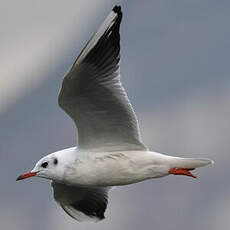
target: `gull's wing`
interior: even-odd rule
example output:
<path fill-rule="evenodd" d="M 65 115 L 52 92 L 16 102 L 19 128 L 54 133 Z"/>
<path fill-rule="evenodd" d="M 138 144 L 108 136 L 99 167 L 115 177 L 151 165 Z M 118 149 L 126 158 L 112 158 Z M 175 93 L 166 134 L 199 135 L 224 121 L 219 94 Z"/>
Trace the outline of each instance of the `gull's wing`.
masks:
<path fill-rule="evenodd" d="M 54 197 L 57 203 L 63 208 L 65 212 L 73 218 L 81 222 L 84 221 L 93 221 L 95 222 L 104 219 L 104 213 L 106 209 L 108 201 L 108 188 L 97 188 L 75 187 L 62 184 L 56 182 L 52 182 L 53 191 L 54 193 Z"/>
<path fill-rule="evenodd" d="M 78 144 L 80 149 L 95 151 L 144 150 L 146 149 L 140 139 L 138 123 L 134 112 L 125 91 L 120 82 L 119 64 L 120 58 L 120 36 L 119 31 L 122 15 L 120 6 L 115 6 L 99 29 L 92 37 L 80 54 L 70 70 L 64 78 L 59 96 L 59 104 L 64 111 L 73 119 L 78 129 Z"/>

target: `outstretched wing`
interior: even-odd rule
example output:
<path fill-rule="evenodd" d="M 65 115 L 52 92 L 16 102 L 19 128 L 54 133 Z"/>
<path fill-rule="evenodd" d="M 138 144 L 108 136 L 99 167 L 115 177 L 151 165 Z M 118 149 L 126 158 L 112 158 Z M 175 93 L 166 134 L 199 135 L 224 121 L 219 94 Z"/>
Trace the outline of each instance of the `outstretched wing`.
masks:
<path fill-rule="evenodd" d="M 119 64 L 120 58 L 120 38 L 119 29 L 122 18 L 122 14 L 120 6 L 115 6 L 99 29 L 92 37 L 75 62 L 70 70 L 64 78 L 59 96 L 59 104 L 64 111 L 73 119 L 78 129 L 78 144 L 80 149 L 95 151 L 144 150 L 146 149 L 140 139 L 138 123 L 134 112 L 125 91 L 120 82 Z"/>
<path fill-rule="evenodd" d="M 57 202 L 63 208 L 65 212 L 73 218 L 81 222 L 84 221 L 93 221 L 95 222 L 104 219 L 104 213 L 106 209 L 108 201 L 108 188 L 97 188 L 75 187 L 62 184 L 56 182 L 52 182 L 52 185 L 54 193 L 54 197 Z"/>

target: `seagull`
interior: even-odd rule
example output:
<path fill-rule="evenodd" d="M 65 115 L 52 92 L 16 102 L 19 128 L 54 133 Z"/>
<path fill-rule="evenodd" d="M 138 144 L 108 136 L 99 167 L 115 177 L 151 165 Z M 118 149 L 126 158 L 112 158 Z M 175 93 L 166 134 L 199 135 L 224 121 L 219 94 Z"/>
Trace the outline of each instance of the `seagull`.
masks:
<path fill-rule="evenodd" d="M 196 168 L 214 163 L 209 159 L 175 157 L 151 151 L 142 143 L 136 116 L 120 80 L 120 25 L 122 18 L 121 6 L 115 6 L 102 24 L 86 45 L 64 78 L 58 98 L 59 106 L 73 119 L 78 131 L 78 146 L 72 147 L 49 154 L 38 161 L 32 170 L 19 176 L 16 180 L 20 180 L 35 176 L 51 180 L 55 201 L 63 208 L 65 212 L 78 221 L 92 221 L 96 222 L 105 218 L 104 214 L 107 207 L 109 189 L 113 187 L 131 184 L 154 178 L 164 177 L 171 174 L 176 175 L 184 175 L 196 178 L 190 171 Z"/>

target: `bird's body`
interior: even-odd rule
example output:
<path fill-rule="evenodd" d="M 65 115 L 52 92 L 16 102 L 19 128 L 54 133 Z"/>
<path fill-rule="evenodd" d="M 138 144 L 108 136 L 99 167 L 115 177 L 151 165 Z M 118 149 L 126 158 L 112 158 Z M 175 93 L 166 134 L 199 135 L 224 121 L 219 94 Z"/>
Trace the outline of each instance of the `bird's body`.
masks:
<path fill-rule="evenodd" d="M 159 153 L 148 151 L 124 151 L 102 152 L 82 152 L 75 147 L 65 149 L 51 154 L 45 157 L 47 161 L 53 158 L 58 158 L 62 164 L 63 170 L 59 171 L 61 173 L 55 173 L 55 180 L 62 183 L 74 186 L 100 187 L 117 186 L 135 183 L 148 179 L 162 177 L 168 175 L 170 168 L 192 168 L 204 166 L 210 163 L 210 161 L 206 159 L 194 159 L 175 157 Z M 38 162 L 38 167 L 42 162 Z M 44 162 L 44 159 L 40 160 Z"/>
<path fill-rule="evenodd" d="M 137 119 L 129 100 L 120 80 L 120 37 L 119 30 L 122 17 L 121 7 L 115 6 L 96 33 L 92 37 L 80 54 L 69 71 L 64 78 L 58 99 L 60 107 L 71 117 L 78 129 L 78 147 L 68 148 L 48 155 L 39 160 L 32 171 L 25 173 L 18 177 L 18 180 L 27 178 L 33 176 L 41 177 L 52 180 L 55 199 L 68 214 L 79 221 L 92 220 L 94 221 L 103 219 L 108 200 L 108 191 L 111 186 L 117 186 L 131 184 L 153 178 L 163 177 L 170 174 L 179 175 L 184 175 L 195 177 L 190 170 L 210 164 L 214 161 L 207 159 L 183 158 L 170 156 L 150 151 L 142 142 L 140 135 Z"/>

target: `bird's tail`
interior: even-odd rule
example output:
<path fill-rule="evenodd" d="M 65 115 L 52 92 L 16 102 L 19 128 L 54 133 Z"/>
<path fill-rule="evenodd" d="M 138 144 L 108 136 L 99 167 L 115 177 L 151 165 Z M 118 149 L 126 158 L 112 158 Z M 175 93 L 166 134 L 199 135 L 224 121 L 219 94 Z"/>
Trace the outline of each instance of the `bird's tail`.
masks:
<path fill-rule="evenodd" d="M 174 157 L 170 160 L 170 164 L 172 167 L 179 168 L 190 168 L 192 169 L 209 165 L 209 164 L 213 164 L 214 162 L 213 160 L 204 158 L 186 158 Z"/>
<path fill-rule="evenodd" d="M 197 177 L 190 172 L 190 171 L 196 168 L 206 166 L 215 162 L 209 159 L 195 158 L 188 158 L 172 157 L 170 160 L 170 165 L 169 174 L 179 175 L 183 175 L 190 176 L 194 178 L 196 178 Z"/>

